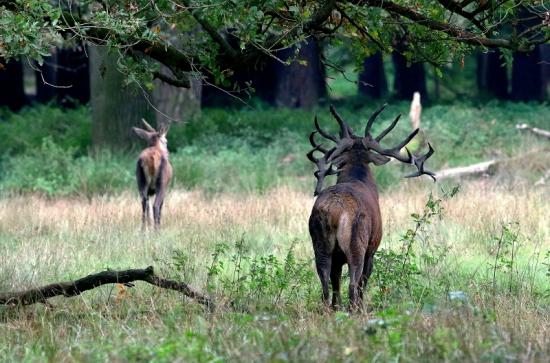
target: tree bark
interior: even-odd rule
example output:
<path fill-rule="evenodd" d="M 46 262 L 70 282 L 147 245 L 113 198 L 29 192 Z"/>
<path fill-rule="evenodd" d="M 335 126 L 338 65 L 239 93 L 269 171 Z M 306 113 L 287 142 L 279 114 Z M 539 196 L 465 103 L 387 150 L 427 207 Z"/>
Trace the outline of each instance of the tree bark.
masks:
<path fill-rule="evenodd" d="M 27 98 L 24 92 L 23 69 L 21 61 L 11 59 L 7 64 L 3 58 L 0 58 L 0 77 L 0 101 L 0 106 L 6 106 L 13 111 L 17 111 L 27 104 Z"/>
<path fill-rule="evenodd" d="M 317 41 L 313 39 L 310 39 L 301 44 L 296 60 L 293 60 L 290 65 L 286 65 L 276 62 L 273 66 L 273 72 L 276 78 L 276 84 L 274 98 L 274 105 L 292 108 L 311 108 L 317 105 L 321 99 L 326 98 L 326 91 L 325 70 L 321 60 L 321 49 Z M 282 60 L 287 61 L 293 58 L 295 53 L 296 49 L 293 47 L 278 52 L 277 56 Z"/>
<path fill-rule="evenodd" d="M 90 98 L 90 88 L 89 59 L 85 48 L 82 44 L 74 48 L 54 48 L 50 57 L 46 58 L 43 65 L 38 67 L 36 74 L 37 94 L 35 99 L 39 102 L 48 102 L 54 100 L 60 105 L 67 107 L 74 107 L 80 104 L 85 104 L 89 102 Z"/>
<path fill-rule="evenodd" d="M 154 113 L 141 89 L 134 85 L 124 86 L 124 76 L 116 68 L 116 57 L 106 53 L 105 48 L 92 46 L 89 50 L 91 65 L 90 75 L 92 115 L 92 140 L 95 148 L 128 149 L 135 145 L 143 145 L 131 132 L 131 126 L 138 126 L 141 118 L 151 120 L 155 118 Z"/>
<path fill-rule="evenodd" d="M 520 101 L 543 101 L 545 97 L 545 82 L 543 69 L 544 65 L 541 55 L 541 46 L 537 46 L 532 53 L 524 53 L 514 52 L 513 55 L 512 78 L 512 92 L 511 96 L 513 100 Z"/>
<path fill-rule="evenodd" d="M 267 59 L 264 63 L 256 64 L 252 67 L 247 67 L 237 70 L 231 78 L 232 83 L 236 84 L 244 91 L 234 92 L 230 89 L 221 90 L 215 86 L 205 85 L 202 89 L 202 107 L 219 107 L 238 106 L 243 104 L 239 98 L 243 100 L 249 99 L 250 95 L 246 89 L 250 86 L 254 87 L 256 97 L 271 105 L 283 107 L 298 108 L 312 108 L 322 99 L 326 97 L 325 69 L 321 61 L 321 49 L 317 41 L 309 38 L 306 42 L 302 43 L 297 56 L 289 65 L 283 64 L 278 60 L 271 58 Z M 274 53 L 275 57 L 285 62 L 295 57 L 296 47 L 291 47 Z"/>
<path fill-rule="evenodd" d="M 17 292 L 0 293 L 0 305 L 29 305 L 40 302 L 44 302 L 48 299 L 57 296 L 73 297 L 79 295 L 83 292 L 93 289 L 102 285 L 116 283 L 134 286 L 129 283 L 136 281 L 143 281 L 162 288 L 174 290 L 180 292 L 189 297 L 210 308 L 214 307 L 212 300 L 208 297 L 196 291 L 185 283 L 161 278 L 155 275 L 153 267 L 150 266 L 144 269 L 137 269 L 117 271 L 107 270 L 72 281 L 66 282 L 55 283 L 40 287 Z"/>
<path fill-rule="evenodd" d="M 378 52 L 373 55 L 365 59 L 363 63 L 363 70 L 359 75 L 358 90 L 359 94 L 367 96 L 371 98 L 378 99 L 384 97 L 387 93 L 387 82 L 384 68 L 382 52 Z"/>
<path fill-rule="evenodd" d="M 201 99 L 201 82 L 194 78 L 191 82 L 191 87 L 187 89 L 173 86 L 159 80 L 154 80 L 154 88 L 152 96 L 153 103 L 159 112 L 156 112 L 156 117 L 157 125 L 173 122 L 186 121 L 194 115 L 200 113 Z M 163 70 L 168 73 L 168 69 Z M 160 68 L 167 68 L 163 66 Z"/>
<path fill-rule="evenodd" d="M 508 99 L 508 80 L 507 69 L 503 59 L 501 59 L 501 53 L 498 49 L 487 53 L 478 53 L 477 58 L 477 79 L 478 89 L 481 91 L 486 92 L 490 95 L 499 99 Z"/>
<path fill-rule="evenodd" d="M 395 76 L 394 81 L 394 87 L 395 97 L 398 99 L 410 100 L 413 96 L 414 92 L 419 92 L 424 101 L 428 100 L 424 64 L 418 62 L 409 64 L 403 53 L 408 47 L 406 39 L 396 39 L 394 43 L 396 51 L 392 53 L 392 61 L 393 63 Z"/>

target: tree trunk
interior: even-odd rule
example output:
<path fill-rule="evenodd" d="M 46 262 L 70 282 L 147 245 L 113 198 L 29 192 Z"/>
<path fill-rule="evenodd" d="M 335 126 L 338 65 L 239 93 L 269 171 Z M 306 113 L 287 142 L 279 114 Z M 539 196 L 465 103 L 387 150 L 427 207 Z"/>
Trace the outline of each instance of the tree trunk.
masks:
<path fill-rule="evenodd" d="M 503 59 L 501 59 L 501 53 L 498 49 L 487 53 L 479 53 L 477 56 L 477 82 L 479 90 L 486 92 L 490 95 L 499 99 L 508 99 L 508 79 L 506 66 Z"/>
<path fill-rule="evenodd" d="M 271 105 L 295 108 L 312 108 L 322 99 L 326 97 L 325 69 L 321 61 L 321 50 L 316 40 L 310 39 L 306 42 L 302 43 L 296 58 L 290 65 L 283 64 L 279 61 L 270 58 L 263 64 L 259 64 L 252 68 L 237 70 L 230 80 L 244 90 L 240 92 L 231 92 L 232 96 L 227 93 L 232 90 L 221 90 L 217 87 L 211 86 L 203 86 L 202 93 L 202 107 L 226 107 L 243 104 L 236 97 L 247 100 L 250 96 L 245 89 L 250 85 L 254 88 L 256 97 Z M 274 53 L 276 58 L 286 61 L 295 57 L 296 47 L 291 47 Z"/>
<path fill-rule="evenodd" d="M 423 100 L 427 99 L 426 77 L 423 63 L 413 63 L 407 66 L 407 60 L 401 53 L 393 52 L 392 55 L 392 60 L 395 74 L 394 87 L 395 97 L 398 99 L 404 99 L 408 100 L 412 99 L 414 92 L 419 92 Z M 405 45 L 401 45 L 401 48 L 404 49 Z"/>
<path fill-rule="evenodd" d="M 131 132 L 131 127 L 138 125 L 141 118 L 152 120 L 155 116 L 141 89 L 135 85 L 123 86 L 124 76 L 116 68 L 117 57 L 106 53 L 105 48 L 92 46 L 89 50 L 90 58 L 90 73 L 92 116 L 92 138 L 94 147 L 103 147 L 113 149 L 127 149 L 134 145 L 143 145 Z"/>
<path fill-rule="evenodd" d="M 373 55 L 365 59 L 363 63 L 363 69 L 359 76 L 358 90 L 360 95 L 365 95 L 371 98 L 379 99 L 383 97 L 387 94 L 387 82 L 384 67 L 382 53 L 378 52 Z"/>
<path fill-rule="evenodd" d="M 27 98 L 24 92 L 23 71 L 22 63 L 20 61 L 12 59 L 7 64 L 4 59 L 0 57 L 0 85 L 3 85 L 0 88 L 0 106 L 6 106 L 13 111 L 17 111 L 27 104 Z"/>
<path fill-rule="evenodd" d="M 545 97 L 545 91 L 544 66 L 541 55 L 541 46 L 536 46 L 532 53 L 526 53 L 514 52 L 513 55 L 512 78 L 512 99 L 518 101 L 543 101 Z"/>
<path fill-rule="evenodd" d="M 154 80 L 153 103 L 159 112 L 156 112 L 156 119 L 157 125 L 165 123 L 185 121 L 194 115 L 200 113 L 201 101 L 201 82 L 194 78 L 191 82 L 191 87 L 188 89 L 172 86 L 159 80 Z M 170 71 L 164 67 L 160 67 L 165 69 L 160 71 L 169 75 Z"/>
<path fill-rule="evenodd" d="M 48 102 L 54 100 L 59 104 L 65 107 L 74 107 L 80 104 L 86 104 L 90 99 L 90 88 L 89 59 L 85 48 L 82 44 L 74 48 L 54 48 L 50 57 L 46 58 L 43 64 L 36 73 L 37 92 L 36 99 L 40 102 Z"/>
<path fill-rule="evenodd" d="M 321 50 L 317 41 L 310 38 L 307 42 L 301 44 L 297 57 L 288 66 L 276 61 L 273 67 L 273 73 L 276 78 L 276 84 L 274 98 L 274 105 L 293 108 L 311 108 L 317 105 L 320 100 L 326 97 L 326 91 L 325 70 L 321 60 Z M 292 47 L 278 52 L 277 56 L 281 59 L 286 61 L 294 57 L 296 48 Z"/>

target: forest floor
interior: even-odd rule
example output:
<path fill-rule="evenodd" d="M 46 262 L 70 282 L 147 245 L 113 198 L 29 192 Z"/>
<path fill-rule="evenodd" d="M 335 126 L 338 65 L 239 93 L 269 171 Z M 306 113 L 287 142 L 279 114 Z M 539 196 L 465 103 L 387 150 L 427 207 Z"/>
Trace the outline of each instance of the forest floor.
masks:
<path fill-rule="evenodd" d="M 227 147 L 211 156 L 218 164 L 237 163 L 226 182 L 240 185 L 232 189 L 219 182 L 205 181 L 206 188 L 200 188 L 200 178 L 219 178 L 207 168 L 197 173 L 192 167 L 176 179 L 166 199 L 161 231 L 140 231 L 140 204 L 132 183 L 108 193 L 47 193 L 53 182 L 46 179 L 29 185 L 46 187 L 29 191 L 13 189 L 14 173 L 0 176 L 4 192 L 0 200 L 0 292 L 15 291 L 59 281 L 68 281 L 110 268 L 116 270 L 154 266 L 157 274 L 188 283 L 215 299 L 217 307 L 213 312 L 181 294 L 139 282 L 132 288 L 114 285 L 100 287 L 73 298 L 55 297 L 49 303 L 21 307 L 0 307 L 0 361 L 111 361 L 115 362 L 262 361 L 363 361 L 544 362 L 550 355 L 550 184 L 533 186 L 550 164 L 550 156 L 545 141 L 509 128 L 512 122 L 499 126 L 502 133 L 490 131 L 492 117 L 476 124 L 480 133 L 466 131 L 458 145 L 454 134 L 441 126 L 433 147 L 448 159 L 434 159 L 433 169 L 485 160 L 489 156 L 508 157 L 542 149 L 538 154 L 509 161 L 489 176 L 434 184 L 428 178 L 400 179 L 408 170 L 389 163 L 390 175 L 379 171 L 384 235 L 365 297 L 365 311 L 358 313 L 324 311 L 320 299 L 320 286 L 315 270 L 307 221 L 313 202 L 311 168 L 300 172 L 307 144 L 290 145 L 297 137 L 283 132 L 271 150 L 240 148 L 238 153 Z M 198 166 L 197 145 L 173 153 L 181 168 L 186 157 Z M 34 162 L 31 150 L 16 156 L 31 166 Z M 274 161 L 280 168 L 273 172 L 263 168 L 263 163 Z M 97 171 L 110 164 L 93 161 Z M 342 292 L 347 304 L 347 278 Z M 460 159 L 450 157 L 465 150 Z M 252 160 L 251 166 L 244 165 L 243 160 Z M 536 125 L 543 126 L 544 115 Z M 300 158 L 295 166 L 291 157 Z M 186 184 L 191 176 L 198 180 Z"/>

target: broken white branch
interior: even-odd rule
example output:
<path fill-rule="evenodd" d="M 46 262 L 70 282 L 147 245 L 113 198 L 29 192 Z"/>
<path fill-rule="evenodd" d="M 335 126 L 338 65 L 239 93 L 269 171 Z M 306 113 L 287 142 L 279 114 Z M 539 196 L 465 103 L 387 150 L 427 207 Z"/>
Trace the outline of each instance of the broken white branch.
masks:
<path fill-rule="evenodd" d="M 527 130 L 537 135 L 548 138 L 550 139 L 550 131 L 545 130 L 534 127 L 532 127 L 525 123 L 521 123 L 523 124 L 518 124 L 516 125 L 516 129 L 521 130 Z"/>

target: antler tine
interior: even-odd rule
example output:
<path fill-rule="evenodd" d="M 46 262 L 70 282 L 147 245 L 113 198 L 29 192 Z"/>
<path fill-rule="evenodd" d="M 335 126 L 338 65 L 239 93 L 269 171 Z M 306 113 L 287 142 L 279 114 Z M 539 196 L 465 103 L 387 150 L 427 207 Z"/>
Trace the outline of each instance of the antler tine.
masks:
<path fill-rule="evenodd" d="M 141 120 L 145 127 L 146 127 L 147 131 L 153 132 L 157 132 L 156 131 L 143 117 Z"/>
<path fill-rule="evenodd" d="M 365 136 L 369 135 L 370 131 L 375 120 L 380 113 L 386 108 L 387 104 L 388 103 L 384 103 L 381 107 L 381 108 L 374 112 L 370 117 L 367 123 L 365 130 Z"/>
<path fill-rule="evenodd" d="M 350 138 L 350 133 L 351 129 L 350 128 L 340 115 L 338 114 L 333 105 L 329 105 L 329 109 L 331 113 L 337 121 L 340 127 L 340 138 Z"/>
<path fill-rule="evenodd" d="M 322 144 L 317 144 L 315 141 L 314 137 L 317 132 L 318 134 L 318 131 L 312 131 L 309 137 L 310 144 L 316 149 L 313 150 L 318 150 L 326 154 L 328 150 L 325 148 L 324 148 Z"/>
<path fill-rule="evenodd" d="M 422 174 L 430 176 L 433 180 L 435 183 L 436 181 L 435 173 L 432 172 L 424 169 L 424 162 L 434 153 L 434 149 L 432 147 L 430 143 L 428 143 L 428 145 L 429 149 L 427 153 L 422 156 L 417 158 L 413 155 L 410 155 L 410 154 L 407 148 L 407 151 L 411 157 L 412 161 L 412 164 L 416 166 L 418 170 L 414 173 L 405 176 L 405 178 L 409 178 L 421 176 Z"/>
<path fill-rule="evenodd" d="M 325 138 L 337 143 L 338 141 L 335 137 L 323 130 L 319 125 L 318 120 L 316 115 L 314 118 L 314 124 L 316 129 L 319 133 L 319 134 Z"/>
<path fill-rule="evenodd" d="M 390 126 L 380 133 L 375 139 L 378 143 L 379 142 L 390 132 L 391 132 L 398 122 L 401 116 L 401 114 L 399 114 L 395 119 L 390 125 Z"/>

